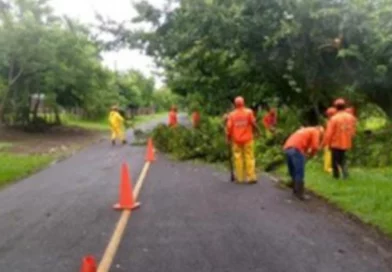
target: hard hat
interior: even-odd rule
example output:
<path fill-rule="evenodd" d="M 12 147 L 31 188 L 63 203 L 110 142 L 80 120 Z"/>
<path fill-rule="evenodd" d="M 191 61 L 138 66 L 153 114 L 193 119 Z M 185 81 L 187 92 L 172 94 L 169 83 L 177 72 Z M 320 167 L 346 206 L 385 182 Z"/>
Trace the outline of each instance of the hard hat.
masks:
<path fill-rule="evenodd" d="M 339 98 L 334 101 L 334 105 L 335 107 L 338 106 L 344 106 L 346 105 L 346 101 L 342 98 Z"/>
<path fill-rule="evenodd" d="M 355 113 L 355 111 L 353 107 L 349 107 L 351 108 L 347 108 L 346 111 L 347 112 L 354 115 Z"/>
<path fill-rule="evenodd" d="M 237 98 L 236 96 L 234 103 L 235 101 L 235 105 L 238 109 L 239 107 L 243 107 L 245 106 L 245 102 L 243 97 L 239 96 Z"/>
<path fill-rule="evenodd" d="M 118 110 L 118 106 L 116 105 L 114 105 L 110 108 L 113 110 Z"/>
<path fill-rule="evenodd" d="M 329 117 L 333 116 L 337 111 L 335 107 L 331 107 L 326 110 L 326 115 Z"/>

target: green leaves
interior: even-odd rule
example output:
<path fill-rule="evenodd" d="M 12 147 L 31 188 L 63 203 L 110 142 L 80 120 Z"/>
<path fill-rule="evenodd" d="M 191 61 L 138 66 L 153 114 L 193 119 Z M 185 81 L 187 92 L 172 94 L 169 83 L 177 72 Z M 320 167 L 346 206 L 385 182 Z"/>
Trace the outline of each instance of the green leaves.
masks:
<path fill-rule="evenodd" d="M 364 95 L 372 102 L 389 111 L 384 100 L 389 97 L 386 92 L 392 88 L 391 60 L 392 48 L 391 44 L 392 36 L 392 0 L 364 0 L 342 1 L 309 0 L 299 1 L 251 0 L 240 1 L 234 0 L 211 1 L 199 0 L 182 0 L 175 9 L 158 10 L 144 1 L 136 4 L 139 14 L 137 21 L 152 24 L 153 28 L 137 35 L 125 31 L 119 32 L 115 40 L 131 40 L 130 45 L 144 45 L 145 51 L 156 59 L 157 63 L 165 69 L 168 86 L 175 92 L 183 96 L 191 96 L 195 93 L 199 93 L 206 111 L 213 114 L 227 110 L 227 101 L 237 95 L 245 96 L 249 104 L 260 103 L 276 98 L 285 103 L 298 108 L 305 113 L 312 110 L 317 116 L 338 95 L 348 96 L 353 100 L 361 100 Z M 345 91 L 347 86 L 355 86 L 354 90 L 349 93 Z M 268 86 L 268 90 L 260 86 Z"/>
<path fill-rule="evenodd" d="M 29 99 L 32 94 L 39 93 L 45 94 L 47 106 L 55 108 L 59 105 L 65 108 L 72 107 L 81 107 L 88 110 L 93 109 L 107 110 L 110 101 L 103 90 L 107 91 L 109 72 L 102 68 L 99 58 L 100 53 L 95 42 L 90 39 L 90 34 L 86 27 L 68 18 L 62 20 L 54 16 L 47 1 L 17 0 L 8 1 L 9 9 L 3 10 L 0 14 L 0 81 L 4 87 L 0 92 L 0 117 L 9 123 L 16 125 L 30 122 L 30 114 L 20 114 L 21 110 L 29 112 Z"/>

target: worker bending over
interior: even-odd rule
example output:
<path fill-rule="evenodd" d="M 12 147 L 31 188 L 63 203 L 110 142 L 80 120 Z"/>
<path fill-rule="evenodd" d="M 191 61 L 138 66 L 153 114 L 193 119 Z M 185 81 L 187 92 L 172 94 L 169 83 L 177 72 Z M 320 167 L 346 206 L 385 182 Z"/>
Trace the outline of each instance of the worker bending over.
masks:
<path fill-rule="evenodd" d="M 235 100 L 235 109 L 228 115 L 226 127 L 227 141 L 232 143 L 232 147 L 234 160 L 235 175 L 238 183 L 245 183 L 246 180 L 250 184 L 257 183 L 257 180 L 255 170 L 254 143 L 254 136 L 253 130 L 256 129 L 256 120 L 251 109 L 245 108 L 245 103 L 243 97 L 237 97 Z M 245 171 L 243 170 L 245 165 Z"/>
<path fill-rule="evenodd" d="M 322 137 L 324 130 L 322 126 L 316 127 L 307 127 L 301 128 L 295 132 L 289 137 L 285 143 L 283 148 L 286 155 L 288 171 L 291 178 L 291 182 L 290 184 L 293 189 L 294 195 L 301 200 L 305 200 L 304 193 L 304 186 L 305 168 L 306 156 L 312 157 L 316 154 L 319 149 Z"/>
<path fill-rule="evenodd" d="M 324 146 L 328 147 L 331 151 L 332 155 L 332 159 L 333 177 L 337 179 L 340 177 L 340 172 L 339 168 L 341 169 L 343 178 L 348 178 L 348 171 L 346 163 L 346 152 L 352 148 L 352 140 L 355 135 L 356 131 L 356 118 L 351 114 L 346 111 L 346 103 L 344 99 L 337 99 L 334 103 L 335 108 L 337 109 L 337 113 L 329 120 L 325 137 L 324 142 Z"/>
<path fill-rule="evenodd" d="M 124 135 L 124 119 L 119 112 L 119 110 L 118 106 L 113 106 L 109 114 L 109 118 L 108 118 L 111 130 L 111 137 L 112 145 L 116 145 L 116 139 L 117 139 L 121 140 L 123 144 L 127 144 Z"/>
<path fill-rule="evenodd" d="M 331 152 L 327 146 L 325 146 L 324 149 L 324 171 L 330 173 L 332 173 L 332 157 Z M 327 121 L 326 126 L 328 126 L 328 122 L 331 118 L 337 112 L 336 108 L 332 107 L 331 107 L 326 110 Z"/>
<path fill-rule="evenodd" d="M 169 114 L 169 118 L 168 122 L 170 127 L 177 127 L 178 123 L 177 111 L 177 107 L 176 106 L 172 106 L 170 111 Z"/>

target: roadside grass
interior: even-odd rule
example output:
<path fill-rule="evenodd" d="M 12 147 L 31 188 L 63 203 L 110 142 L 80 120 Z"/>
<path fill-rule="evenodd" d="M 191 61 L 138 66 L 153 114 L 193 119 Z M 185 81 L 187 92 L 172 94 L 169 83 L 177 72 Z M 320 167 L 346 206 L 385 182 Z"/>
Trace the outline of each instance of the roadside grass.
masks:
<path fill-rule="evenodd" d="M 7 142 L 0 142 L 0 151 L 2 151 L 11 147 L 12 147 L 12 144 Z"/>
<path fill-rule="evenodd" d="M 392 172 L 392 168 L 363 169 L 357 168 L 350 169 L 350 178 L 347 180 L 335 180 L 328 174 L 324 172 L 321 164 L 317 162 L 309 162 L 306 167 L 306 187 L 315 193 L 325 198 L 330 202 L 336 205 L 344 211 L 352 214 L 358 217 L 365 223 L 379 227 L 385 233 L 392 235 L 392 184 L 391 180 Z M 279 176 L 287 176 L 287 170 L 283 167 L 278 170 Z"/>
<path fill-rule="evenodd" d="M 44 168 L 57 158 L 61 154 L 34 154 L 16 153 L 10 150 L 9 149 L 15 145 L 11 142 L 0 142 L 0 188 L 26 177 L 35 172 Z M 71 115 L 62 115 L 62 120 L 66 126 L 73 126 L 90 130 L 102 131 L 108 131 L 109 127 L 106 118 L 103 118 L 95 121 L 83 120 Z M 133 121 L 134 126 L 135 125 L 163 117 L 167 113 L 157 113 L 157 114 L 137 116 Z"/>
<path fill-rule="evenodd" d="M 10 183 L 27 176 L 43 168 L 49 164 L 54 158 L 49 155 L 33 155 L 17 154 L 0 151 L 0 188 Z"/>
<path fill-rule="evenodd" d="M 91 130 L 103 131 L 107 131 L 109 130 L 109 126 L 107 118 L 103 118 L 95 120 L 88 120 L 82 119 L 72 115 L 64 114 L 62 117 L 63 123 L 67 126 L 73 126 Z M 167 114 L 165 113 L 156 113 L 156 114 L 136 116 L 132 121 L 129 121 L 129 123 L 135 125 L 160 118 L 165 116 Z"/>
<path fill-rule="evenodd" d="M 67 126 L 72 126 L 86 129 L 90 130 L 107 131 L 108 129 L 108 122 L 106 118 L 102 118 L 97 120 L 87 120 L 79 118 L 73 115 L 68 114 L 64 114 L 61 116 L 63 124 Z"/>

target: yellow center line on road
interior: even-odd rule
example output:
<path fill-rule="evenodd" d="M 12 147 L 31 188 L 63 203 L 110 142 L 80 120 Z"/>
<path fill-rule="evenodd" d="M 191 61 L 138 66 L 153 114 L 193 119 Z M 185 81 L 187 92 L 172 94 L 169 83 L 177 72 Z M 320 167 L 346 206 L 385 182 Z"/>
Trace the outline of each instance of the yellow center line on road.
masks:
<path fill-rule="evenodd" d="M 98 267 L 97 272 L 107 272 L 109 271 L 114 258 L 118 249 L 120 243 L 122 239 L 126 226 L 131 216 L 131 210 L 124 210 L 122 213 L 120 218 L 113 233 L 109 243 L 100 262 Z M 137 200 L 141 189 L 148 171 L 151 164 L 150 162 L 146 162 L 138 179 L 134 188 L 133 194 L 135 201 Z"/>

